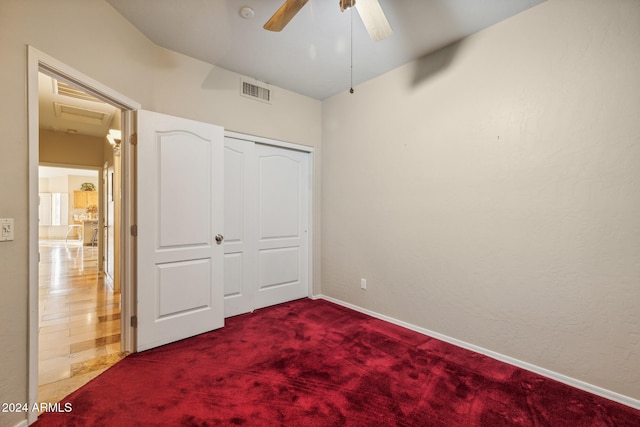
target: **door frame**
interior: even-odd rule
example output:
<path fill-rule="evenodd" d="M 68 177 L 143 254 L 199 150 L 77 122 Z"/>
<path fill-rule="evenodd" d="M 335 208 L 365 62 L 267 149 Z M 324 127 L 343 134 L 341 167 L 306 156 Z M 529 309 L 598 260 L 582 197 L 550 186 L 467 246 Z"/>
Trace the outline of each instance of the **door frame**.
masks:
<path fill-rule="evenodd" d="M 129 138 L 134 128 L 133 117 L 134 111 L 141 108 L 140 104 L 31 46 L 27 46 L 27 89 L 29 189 L 28 253 L 29 257 L 28 266 L 29 275 L 28 286 L 28 399 L 30 408 L 37 402 L 38 382 L 38 346 L 39 314 L 38 295 L 39 291 L 38 276 L 39 255 L 38 250 L 38 182 L 39 148 L 38 73 L 42 72 L 58 79 L 74 85 L 122 110 L 122 133 L 121 152 L 122 170 L 121 239 L 122 245 L 119 257 L 121 265 L 121 351 L 134 351 L 134 339 L 130 325 L 126 320 L 131 317 L 134 307 L 135 249 L 133 239 L 125 230 L 129 230 L 135 219 L 135 195 L 134 152 Z M 32 424 L 37 418 L 37 412 L 29 411 L 28 422 Z"/>
<path fill-rule="evenodd" d="M 225 130 L 224 137 L 252 142 L 265 145 L 298 151 L 308 154 L 308 176 L 309 180 L 308 199 L 308 229 L 309 231 L 307 239 L 308 251 L 308 261 L 307 282 L 308 284 L 307 295 L 310 299 L 314 297 L 313 291 L 314 287 L 313 279 L 314 263 L 313 265 L 314 254 L 313 250 L 314 246 L 314 224 L 313 220 L 314 204 L 313 205 L 314 198 L 314 166 L 315 162 L 314 155 L 315 152 L 314 147 L 293 143 L 245 134 L 233 131 L 229 131 Z"/>
<path fill-rule="evenodd" d="M 103 183 L 103 189 L 101 202 L 103 207 L 103 214 L 101 220 L 101 224 L 99 236 L 102 240 L 101 248 L 101 255 L 99 264 L 101 265 L 105 281 L 113 290 L 119 290 L 120 283 L 116 280 L 116 276 L 118 276 L 115 261 L 114 264 L 113 275 L 108 275 L 108 264 L 111 262 L 108 256 L 109 250 L 109 245 L 113 245 L 113 253 L 116 254 L 116 247 L 115 243 L 116 237 L 116 231 L 115 224 L 121 222 L 121 218 L 117 218 L 115 209 L 113 222 L 108 225 L 113 228 L 114 237 L 112 242 L 105 234 L 108 236 L 109 232 L 107 228 L 109 203 L 114 203 L 114 210 L 115 208 L 113 182 L 115 176 L 120 176 L 122 173 L 116 174 L 115 159 L 114 164 L 110 166 L 105 162 L 99 173 L 101 174 Z M 109 194 L 109 188 L 111 188 L 111 194 Z M 109 200 L 110 196 L 112 200 Z"/>

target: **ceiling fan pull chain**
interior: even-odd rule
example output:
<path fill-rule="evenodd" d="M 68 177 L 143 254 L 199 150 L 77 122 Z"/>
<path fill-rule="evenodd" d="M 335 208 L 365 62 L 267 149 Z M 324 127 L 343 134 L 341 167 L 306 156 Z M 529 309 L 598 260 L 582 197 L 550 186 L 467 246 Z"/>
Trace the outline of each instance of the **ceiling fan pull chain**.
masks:
<path fill-rule="evenodd" d="M 353 9 L 352 6 L 349 10 L 350 14 L 350 91 L 349 89 L 350 94 L 354 94 L 353 83 Z"/>

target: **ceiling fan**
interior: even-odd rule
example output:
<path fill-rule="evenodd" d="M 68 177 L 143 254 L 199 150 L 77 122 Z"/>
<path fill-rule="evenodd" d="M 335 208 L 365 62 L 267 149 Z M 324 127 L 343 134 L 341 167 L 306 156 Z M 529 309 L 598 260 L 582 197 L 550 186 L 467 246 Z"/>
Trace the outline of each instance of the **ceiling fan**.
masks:
<path fill-rule="evenodd" d="M 392 34 L 392 29 L 378 1 L 379 0 L 356 0 L 339 0 L 340 8 L 343 12 L 351 7 L 355 6 L 372 40 L 377 41 L 381 40 Z M 289 22 L 302 8 L 309 0 L 285 0 L 285 2 L 267 22 L 264 26 L 264 29 L 277 32 L 282 30 Z"/>

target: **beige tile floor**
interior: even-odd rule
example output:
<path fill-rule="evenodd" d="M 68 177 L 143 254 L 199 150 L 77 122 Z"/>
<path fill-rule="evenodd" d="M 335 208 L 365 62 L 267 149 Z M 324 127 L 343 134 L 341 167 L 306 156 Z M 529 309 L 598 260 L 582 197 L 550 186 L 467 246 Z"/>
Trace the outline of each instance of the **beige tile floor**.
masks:
<path fill-rule="evenodd" d="M 120 295 L 105 284 L 101 274 L 98 270 L 98 247 L 82 246 L 79 242 L 69 241 L 42 240 L 40 244 L 39 291 L 39 379 L 38 402 L 58 401 L 124 357 L 120 352 Z"/>

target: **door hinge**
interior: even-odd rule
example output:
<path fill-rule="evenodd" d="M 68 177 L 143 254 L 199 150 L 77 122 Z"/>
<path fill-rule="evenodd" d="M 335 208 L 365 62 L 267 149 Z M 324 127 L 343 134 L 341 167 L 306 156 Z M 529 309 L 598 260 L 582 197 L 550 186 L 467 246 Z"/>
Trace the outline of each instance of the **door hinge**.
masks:
<path fill-rule="evenodd" d="M 138 137 L 137 133 L 133 133 L 130 138 L 130 143 L 132 146 L 136 146 L 138 142 Z"/>
<path fill-rule="evenodd" d="M 132 225 L 130 230 L 133 237 L 137 237 L 138 233 L 138 229 L 137 225 Z"/>
<path fill-rule="evenodd" d="M 134 328 L 137 328 L 138 321 L 137 320 L 137 316 L 132 316 L 130 320 L 130 326 Z"/>

